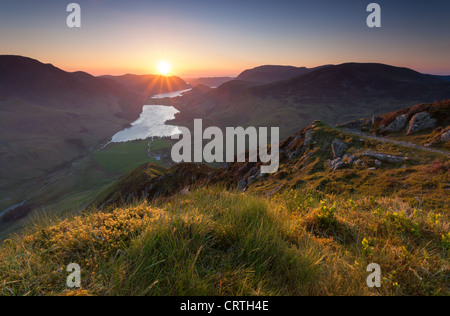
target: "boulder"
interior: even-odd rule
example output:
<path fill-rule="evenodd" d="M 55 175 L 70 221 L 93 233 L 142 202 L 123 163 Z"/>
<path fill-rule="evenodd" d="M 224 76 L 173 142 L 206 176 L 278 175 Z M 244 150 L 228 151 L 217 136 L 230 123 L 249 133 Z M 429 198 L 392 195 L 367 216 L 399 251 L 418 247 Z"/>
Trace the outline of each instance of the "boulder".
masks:
<path fill-rule="evenodd" d="M 311 144 L 313 140 L 313 132 L 314 131 L 310 130 L 306 132 L 305 135 L 304 145 L 302 146 L 306 147 L 309 146 L 310 142 Z"/>
<path fill-rule="evenodd" d="M 359 165 L 363 166 L 364 164 L 361 159 L 357 159 L 357 160 L 353 162 L 353 164 L 359 166 Z"/>
<path fill-rule="evenodd" d="M 447 142 L 450 141 L 450 130 L 448 130 L 448 131 L 444 133 L 441 135 L 441 139 L 443 142 Z"/>
<path fill-rule="evenodd" d="M 342 157 L 345 152 L 348 148 L 348 145 L 344 143 L 338 139 L 334 139 L 331 146 L 332 148 L 333 155 L 335 159 L 338 158 Z"/>
<path fill-rule="evenodd" d="M 256 182 L 256 176 L 253 176 L 249 177 L 247 181 L 247 185 L 250 186 L 255 182 Z"/>
<path fill-rule="evenodd" d="M 435 128 L 437 124 L 437 120 L 433 118 L 432 118 L 430 114 L 426 112 L 422 112 L 413 116 L 411 120 L 410 121 L 408 128 L 407 135 L 411 135 L 411 134 L 430 129 L 434 129 Z"/>
<path fill-rule="evenodd" d="M 375 126 L 377 122 L 381 119 L 377 116 L 373 116 L 371 120 L 372 126 Z"/>
<path fill-rule="evenodd" d="M 357 159 L 358 158 L 354 155 L 346 154 L 342 157 L 342 161 L 343 161 L 348 164 L 353 164 Z"/>
<path fill-rule="evenodd" d="M 238 190 L 241 191 L 245 191 L 245 190 L 247 186 L 247 182 L 245 180 L 241 180 L 238 184 Z"/>
<path fill-rule="evenodd" d="M 392 132 L 397 132 L 403 129 L 407 123 L 408 116 L 405 114 L 406 115 L 401 115 L 397 116 L 391 124 L 385 128 L 385 131 Z"/>
<path fill-rule="evenodd" d="M 334 171 L 339 169 L 345 166 L 347 164 L 341 160 L 343 159 L 341 158 L 336 158 L 335 160 L 329 161 L 328 166 Z"/>
<path fill-rule="evenodd" d="M 390 155 L 388 154 L 374 152 L 368 151 L 366 152 L 361 154 L 361 156 L 367 156 L 373 158 L 377 160 L 386 162 L 391 163 L 397 163 L 402 162 L 409 159 L 408 157 L 403 157 Z"/>

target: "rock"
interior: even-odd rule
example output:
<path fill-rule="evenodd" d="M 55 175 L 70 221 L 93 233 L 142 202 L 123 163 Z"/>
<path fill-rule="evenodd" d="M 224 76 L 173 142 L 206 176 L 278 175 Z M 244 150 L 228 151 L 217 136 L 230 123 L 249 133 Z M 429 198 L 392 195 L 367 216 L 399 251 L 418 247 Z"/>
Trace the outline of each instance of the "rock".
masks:
<path fill-rule="evenodd" d="M 295 159 L 296 155 L 296 153 L 295 152 L 291 153 L 288 157 L 289 162 L 290 161 L 294 159 Z"/>
<path fill-rule="evenodd" d="M 450 130 L 448 130 L 448 131 L 441 135 L 441 139 L 443 142 L 447 142 L 450 141 Z"/>
<path fill-rule="evenodd" d="M 302 136 L 296 136 L 288 145 L 287 147 L 291 148 L 303 138 Z"/>
<path fill-rule="evenodd" d="M 247 185 L 250 186 L 255 182 L 256 178 L 256 176 L 253 176 L 249 177 L 247 181 Z"/>
<path fill-rule="evenodd" d="M 373 126 L 381 119 L 377 116 L 373 116 L 371 120 L 372 126 Z"/>
<path fill-rule="evenodd" d="M 397 132 L 403 129 L 407 123 L 408 116 L 405 114 L 406 115 L 401 115 L 397 116 L 391 124 L 386 128 L 385 127 L 385 131 L 392 132 Z"/>
<path fill-rule="evenodd" d="M 344 143 L 338 139 L 334 139 L 331 146 L 334 157 L 335 158 L 337 158 L 342 157 L 345 152 L 348 148 L 348 145 Z"/>
<path fill-rule="evenodd" d="M 339 169 L 345 166 L 345 162 L 342 161 L 342 158 L 338 158 L 331 161 L 329 161 L 328 166 L 334 171 Z"/>
<path fill-rule="evenodd" d="M 247 186 L 247 182 L 245 180 L 241 180 L 238 184 L 238 190 L 241 191 L 245 191 L 245 190 Z"/>
<path fill-rule="evenodd" d="M 410 121 L 408 128 L 407 135 L 410 135 L 414 133 L 430 129 L 434 129 L 436 127 L 437 121 L 436 119 L 432 118 L 430 114 L 426 112 L 422 112 L 415 115 L 414 115 Z"/>
<path fill-rule="evenodd" d="M 352 163 L 355 165 L 364 165 L 364 164 L 361 159 L 358 159 Z"/>
<path fill-rule="evenodd" d="M 311 144 L 313 140 L 313 132 L 314 131 L 310 130 L 306 132 L 305 135 L 304 145 L 302 146 L 306 147 L 309 146 L 310 142 Z"/>
<path fill-rule="evenodd" d="M 373 167 L 366 170 L 372 171 L 375 171 L 376 169 L 377 168 Z"/>
<path fill-rule="evenodd" d="M 256 174 L 257 173 L 259 169 L 257 167 L 253 167 L 253 169 L 252 167 L 248 173 L 247 173 L 245 177 L 247 177 L 247 178 L 252 176 Z"/>
<path fill-rule="evenodd" d="M 240 173 L 244 173 L 248 172 L 249 168 L 250 170 L 250 165 L 247 163 L 245 163 L 241 168 L 240 166 L 239 171 Z"/>
<path fill-rule="evenodd" d="M 270 197 L 277 193 L 278 191 L 282 186 L 281 184 L 280 186 L 278 186 L 272 190 L 267 194 L 266 195 L 265 197 Z"/>
<path fill-rule="evenodd" d="M 361 154 L 361 156 L 367 156 L 376 159 L 380 161 L 384 161 L 390 163 L 397 163 L 402 162 L 409 159 L 408 157 L 404 157 L 389 155 L 390 154 L 379 153 L 368 151 L 366 152 Z"/>
<path fill-rule="evenodd" d="M 183 195 L 188 195 L 192 192 L 190 192 L 190 187 L 187 187 L 185 188 L 179 192 Z"/>
<path fill-rule="evenodd" d="M 354 155 L 347 154 L 345 155 L 344 155 L 342 159 L 345 163 L 349 164 L 353 164 L 357 159 L 358 158 Z"/>

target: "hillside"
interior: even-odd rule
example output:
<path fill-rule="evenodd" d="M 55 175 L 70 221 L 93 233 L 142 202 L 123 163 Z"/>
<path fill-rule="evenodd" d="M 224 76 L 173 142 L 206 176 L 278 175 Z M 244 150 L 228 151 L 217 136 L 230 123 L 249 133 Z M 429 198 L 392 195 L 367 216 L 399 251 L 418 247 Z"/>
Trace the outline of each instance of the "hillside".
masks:
<path fill-rule="evenodd" d="M 173 100 L 166 100 L 168 105 L 172 105 L 180 110 L 173 124 L 192 126 L 193 119 L 202 117 L 205 125 L 224 127 L 229 126 L 280 126 L 282 136 L 286 137 L 305 127 L 312 121 L 318 119 L 334 124 L 394 111 L 401 109 L 408 105 L 444 99 L 450 97 L 450 84 L 436 77 L 421 74 L 412 70 L 379 64 L 359 64 L 352 63 L 335 66 L 327 66 L 290 79 L 264 85 L 255 82 L 234 80 L 226 83 L 213 91 L 201 95 L 187 96 Z"/>
<path fill-rule="evenodd" d="M 312 68 L 287 66 L 269 65 L 265 65 L 250 69 L 246 70 L 239 75 L 235 80 L 244 81 L 257 82 L 261 84 L 267 84 L 288 79 L 308 73 L 319 68 Z"/>
<path fill-rule="evenodd" d="M 409 143 L 393 143 L 389 137 L 374 138 L 347 127 L 333 127 L 323 122 L 317 121 L 280 143 L 280 170 L 274 175 L 259 175 L 259 163 L 233 163 L 219 170 L 196 164 L 181 164 L 168 169 L 148 163 L 129 173 L 99 196 L 96 206 L 76 217 L 62 220 L 42 217 L 23 234 L 4 242 L 0 250 L 0 273 L 4 295 L 244 295 L 450 295 L 448 280 L 450 240 L 449 152 L 442 147 L 439 151 Z M 426 111 L 441 129 L 448 129 L 448 101 L 428 105 L 418 105 L 415 110 Z M 64 267 L 75 261 L 82 266 L 84 278 L 82 289 L 75 291 L 66 289 Z M 382 266 L 382 288 L 372 290 L 366 286 L 366 266 L 374 261 Z M 412 131 L 411 136 L 433 133 L 433 128 Z M 403 111 L 413 114 L 412 107 Z"/>
<path fill-rule="evenodd" d="M 217 87 L 227 82 L 236 79 L 232 77 L 204 77 L 200 78 L 189 78 L 185 80 L 192 86 L 202 85 L 209 86 L 207 87 L 213 88 Z"/>
<path fill-rule="evenodd" d="M 448 114 L 450 111 L 450 100 L 445 100 L 441 102 L 425 103 L 402 109 L 398 111 L 349 122 L 339 125 L 339 127 L 372 135 L 388 137 L 394 140 L 413 143 L 419 146 L 423 146 L 428 148 L 443 149 L 450 150 L 450 144 L 448 141 L 450 138 L 450 118 Z"/>
<path fill-rule="evenodd" d="M 174 76 L 169 77 L 156 75 L 138 75 L 128 74 L 121 76 L 105 76 L 99 77 L 112 80 L 126 87 L 131 91 L 137 94 L 146 100 L 152 96 L 158 94 L 183 90 L 189 89 L 191 86 L 182 79 L 178 77 Z"/>
<path fill-rule="evenodd" d="M 123 86 L 111 80 L 98 78 L 82 72 L 69 73 L 55 67 L 29 58 L 17 56 L 0 56 L 0 166 L 0 212 L 13 205 L 21 202 L 48 184 L 47 176 L 70 166 L 74 160 L 85 155 L 138 117 L 142 109 L 142 100 Z"/>

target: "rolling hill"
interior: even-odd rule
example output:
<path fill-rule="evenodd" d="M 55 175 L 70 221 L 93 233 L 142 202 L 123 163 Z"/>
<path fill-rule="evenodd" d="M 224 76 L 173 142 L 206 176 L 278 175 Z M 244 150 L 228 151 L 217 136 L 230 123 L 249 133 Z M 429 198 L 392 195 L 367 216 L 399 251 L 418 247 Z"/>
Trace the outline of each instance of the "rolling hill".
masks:
<path fill-rule="evenodd" d="M 202 77 L 200 78 L 190 78 L 186 79 L 187 83 L 188 81 L 192 86 L 203 85 L 207 86 L 211 88 L 215 88 L 227 82 L 236 79 L 232 77 Z"/>
<path fill-rule="evenodd" d="M 101 144 L 138 117 L 142 107 L 142 99 L 118 83 L 109 79 L 99 78 L 81 72 L 69 73 L 50 65 L 29 58 L 18 56 L 0 56 L 0 166 L 0 190 L 1 210 L 22 201 L 46 185 L 46 176 L 70 165 L 75 160 Z"/>
<path fill-rule="evenodd" d="M 325 66 L 296 77 L 268 84 L 262 84 L 252 81 L 233 80 L 224 84 L 218 88 L 202 95 L 181 97 L 175 100 L 167 100 L 168 104 L 175 106 L 180 111 L 173 124 L 190 126 L 194 118 L 203 118 L 205 125 L 224 126 L 280 126 L 282 136 L 287 136 L 295 132 L 298 127 L 305 127 L 316 118 L 334 124 L 397 110 L 408 105 L 444 99 L 450 97 L 450 83 L 436 77 L 419 73 L 413 70 L 380 64 L 365 64 L 350 63 L 334 66 Z"/>
<path fill-rule="evenodd" d="M 256 82 L 263 84 L 267 84 L 272 83 L 278 81 L 285 80 L 308 73 L 325 66 L 323 66 L 316 68 L 297 67 L 289 66 L 265 65 L 243 71 L 235 80 L 241 81 L 245 81 Z"/>
<path fill-rule="evenodd" d="M 126 87 L 131 91 L 137 94 L 143 98 L 143 99 L 147 99 L 153 95 L 170 92 L 189 89 L 191 86 L 182 79 L 178 77 L 174 76 L 169 77 L 157 75 L 138 75 L 128 74 L 121 76 L 101 76 L 100 78 L 110 79 L 117 82 Z"/>

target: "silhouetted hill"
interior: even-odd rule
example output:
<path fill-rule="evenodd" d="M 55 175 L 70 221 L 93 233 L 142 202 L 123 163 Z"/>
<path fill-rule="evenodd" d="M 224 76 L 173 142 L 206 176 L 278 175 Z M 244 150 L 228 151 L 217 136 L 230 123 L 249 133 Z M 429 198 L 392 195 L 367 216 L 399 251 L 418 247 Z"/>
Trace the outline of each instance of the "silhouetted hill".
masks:
<path fill-rule="evenodd" d="M 49 64 L 44 64 L 36 60 L 19 56 L 0 56 L 0 166 L 0 201 L 6 198 L 10 205 L 18 203 L 47 184 L 44 179 L 49 174 L 69 165 L 77 158 L 108 140 L 113 135 L 139 117 L 143 103 L 136 94 L 130 92 L 127 88 L 112 80 L 95 77 L 83 72 L 68 73 Z"/>
<path fill-rule="evenodd" d="M 182 79 L 178 77 L 174 76 L 169 77 L 156 75 L 138 75 L 128 74 L 121 76 L 105 76 L 99 77 L 113 80 L 130 89 L 132 92 L 136 93 L 145 98 L 151 97 L 152 95 L 183 90 L 190 88 L 191 86 Z"/>
<path fill-rule="evenodd" d="M 266 66 L 261 66 L 251 69 L 246 70 L 239 75 L 236 80 L 244 81 L 248 81 L 262 83 L 270 83 L 287 79 L 297 76 L 306 74 L 318 68 L 312 68 L 287 66 L 269 65 L 264 65 Z"/>
<path fill-rule="evenodd" d="M 449 85 L 441 79 L 430 75 L 425 75 L 410 69 L 397 67 L 381 64 L 369 64 L 347 63 L 341 65 L 325 67 L 291 79 L 274 83 L 253 89 L 254 93 L 262 95 L 271 95 L 275 94 L 290 95 L 294 94 L 299 95 L 315 96 L 344 97 L 349 96 L 353 97 L 358 96 L 382 96 L 400 98 L 408 98 L 420 96 L 427 93 L 431 98 L 441 99 L 445 98 L 449 91 Z"/>
<path fill-rule="evenodd" d="M 323 120 L 333 124 L 369 116 L 398 110 L 409 104 L 415 104 L 448 98 L 450 94 L 450 83 L 430 75 L 425 75 L 409 69 L 379 64 L 365 64 L 350 63 L 334 66 L 325 66 L 305 74 L 293 78 L 264 85 L 253 82 L 235 80 L 225 83 L 214 91 L 200 96 L 187 96 L 170 102 L 180 110 L 175 123 L 185 125 L 191 125 L 194 118 L 202 117 L 205 123 L 217 126 L 280 126 L 283 137 L 293 133 L 297 128 L 306 126 L 316 119 Z"/>
<path fill-rule="evenodd" d="M 187 79 L 187 82 L 193 86 L 200 85 L 204 85 L 213 88 L 218 87 L 226 82 L 236 79 L 232 77 L 206 77 L 204 78 L 193 78 Z"/>

